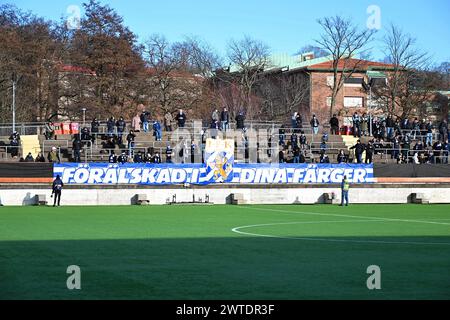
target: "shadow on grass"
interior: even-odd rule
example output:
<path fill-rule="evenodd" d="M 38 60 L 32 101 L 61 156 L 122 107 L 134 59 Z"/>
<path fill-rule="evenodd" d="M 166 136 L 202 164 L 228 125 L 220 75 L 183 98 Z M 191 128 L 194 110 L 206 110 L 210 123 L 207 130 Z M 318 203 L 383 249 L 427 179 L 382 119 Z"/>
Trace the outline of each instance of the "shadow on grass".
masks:
<path fill-rule="evenodd" d="M 341 243 L 245 237 L 228 238 L 131 239 L 105 240 L 29 241 L 0 241 L 0 299 L 324 299 L 448 299 L 450 295 L 450 237 L 380 237 L 369 240 L 416 242 L 444 242 L 448 245 L 428 245 Z M 66 270 L 69 265 L 78 265 L 81 269 L 81 290 L 68 290 L 66 286 L 67 275 Z M 369 275 L 365 272 L 370 265 L 380 265 L 382 289 L 373 291 L 367 289 L 366 282 Z M 367 238 L 349 238 L 361 242 Z"/>

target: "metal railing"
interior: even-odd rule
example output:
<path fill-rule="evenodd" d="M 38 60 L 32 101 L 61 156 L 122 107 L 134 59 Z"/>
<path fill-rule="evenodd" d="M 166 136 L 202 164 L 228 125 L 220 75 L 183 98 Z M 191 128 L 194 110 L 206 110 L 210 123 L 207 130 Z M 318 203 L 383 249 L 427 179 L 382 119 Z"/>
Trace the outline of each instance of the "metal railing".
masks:
<path fill-rule="evenodd" d="M 42 152 L 45 158 L 46 153 L 51 151 L 53 147 L 57 149 L 59 160 L 62 161 L 62 153 L 61 151 L 64 147 L 67 151 L 69 146 L 69 141 L 67 140 L 44 140 L 42 146 Z"/>
<path fill-rule="evenodd" d="M 30 123 L 16 123 L 16 131 L 21 135 L 39 135 L 44 134 L 47 130 L 47 122 L 34 122 Z M 255 121 L 249 120 L 245 122 L 245 128 L 250 129 L 269 129 L 276 130 L 281 127 L 282 123 L 273 121 Z M 201 129 L 209 129 L 209 123 L 200 119 L 193 119 L 186 122 L 183 128 L 186 129 L 195 129 L 195 123 L 202 122 Z M 13 131 L 13 124 L 5 123 L 0 125 L 0 136 L 9 136 Z M 103 121 L 99 125 L 97 134 L 102 134 L 100 135 L 108 134 L 107 122 Z M 84 127 L 81 121 L 72 121 L 79 124 L 79 132 L 81 133 L 81 128 L 86 127 L 91 131 L 91 121 L 86 121 Z M 124 133 L 134 129 L 131 121 L 125 121 L 126 125 Z M 228 124 L 229 129 L 236 129 L 236 122 L 231 120 Z M 152 124 L 155 120 L 149 120 L 149 132 L 153 132 Z M 172 127 L 174 131 L 178 126 L 175 121 Z M 117 134 L 117 127 L 114 125 L 114 134 Z M 62 121 L 54 123 L 69 123 L 70 121 Z M 308 131 L 308 125 L 304 125 L 303 129 Z M 140 130 L 142 133 L 143 129 L 141 126 Z M 163 123 L 161 128 L 164 129 Z"/>
<path fill-rule="evenodd" d="M 58 148 L 64 147 L 67 149 L 69 145 L 69 140 L 44 140 L 42 146 L 42 152 L 44 152 L 44 154 L 47 150 L 51 150 L 52 147 Z M 51 149 L 48 149 L 49 148 Z"/>
<path fill-rule="evenodd" d="M 4 145 L 6 146 L 0 146 L 0 159 L 4 161 L 14 160 L 13 159 L 12 152 L 15 151 L 17 151 L 17 158 L 23 157 L 23 151 L 22 146 L 8 146 Z"/>
<path fill-rule="evenodd" d="M 384 160 L 385 163 L 398 161 L 399 156 L 406 157 L 409 162 L 414 158 L 415 154 L 417 154 L 419 159 L 425 160 L 429 161 L 430 155 L 432 160 L 431 163 L 443 163 L 447 164 L 448 162 L 449 151 L 443 150 L 416 150 L 396 148 L 381 148 L 374 151 L 373 157 L 379 157 L 380 160 Z"/>
<path fill-rule="evenodd" d="M 28 135 L 43 134 L 46 130 L 47 122 L 42 121 L 38 122 L 30 122 L 16 123 L 15 127 L 17 132 L 22 135 Z M 244 120 L 245 127 L 249 129 L 279 129 L 284 123 L 288 123 L 289 119 L 283 122 L 279 121 Z M 86 127 L 91 129 L 91 125 L 92 119 L 86 119 L 86 121 L 78 120 L 55 120 L 54 123 L 79 123 L 79 128 Z M 194 119 L 186 121 L 184 128 L 189 129 L 193 128 L 195 122 L 201 122 L 203 128 L 208 128 L 210 124 L 210 118 L 206 120 L 202 119 Z M 2 123 L 0 126 L 0 136 L 10 135 L 13 130 L 13 123 Z M 107 134 L 107 120 L 100 120 L 99 134 Z M 401 129 L 402 132 L 421 132 L 423 136 L 427 129 Z M 296 128 L 294 129 L 305 130 L 311 131 L 311 127 L 309 122 L 305 122 L 300 128 Z M 319 133 L 322 130 L 330 131 L 330 126 L 327 122 L 319 126 Z M 236 122 L 234 119 L 228 122 L 229 129 L 236 129 Z M 126 121 L 126 131 L 133 129 L 131 120 Z M 149 120 L 149 131 L 152 131 L 152 123 L 156 120 Z M 175 119 L 172 124 L 173 129 L 177 128 L 177 122 Z M 439 131 L 437 129 L 433 129 L 435 135 L 439 135 Z M 351 124 L 346 126 L 351 128 Z M 115 130 L 118 129 L 114 125 Z M 344 126 L 340 125 L 342 129 Z"/>
<path fill-rule="evenodd" d="M 329 133 L 330 128 L 328 124 L 320 125 L 318 134 L 314 135 L 310 124 L 306 124 L 299 128 L 294 128 L 284 127 L 285 132 L 284 139 L 286 143 L 290 142 L 290 136 L 295 130 L 298 134 L 302 130 L 308 137 L 307 145 L 310 155 L 319 150 L 323 132 Z M 93 143 L 89 140 L 83 141 L 89 146 L 83 148 L 86 163 L 91 158 L 101 154 L 105 149 L 101 143 L 108 134 L 106 122 L 102 122 L 97 133 L 89 133 L 95 138 Z M 247 129 L 259 129 L 268 130 L 267 140 L 272 137 L 271 145 L 278 144 L 280 137 L 279 131 L 282 123 L 269 121 L 253 121 L 249 120 L 244 122 Z M 20 123 L 16 125 L 17 130 L 21 135 L 26 134 L 43 134 L 46 130 L 46 124 L 42 122 L 34 123 Z M 56 147 L 61 158 L 61 149 L 69 149 L 69 140 L 64 139 L 62 140 L 44 140 L 42 147 L 43 153 L 46 153 L 50 147 Z M 136 141 L 137 144 L 146 146 L 146 148 L 138 147 L 142 150 L 152 148 L 159 151 L 163 155 L 164 148 L 160 146 L 166 141 L 164 137 L 167 137 L 167 131 L 162 130 L 163 135 L 163 142 L 155 141 L 152 138 L 147 141 Z M 420 140 L 425 142 L 427 138 L 427 134 L 423 130 L 405 129 L 401 133 L 410 133 L 412 139 L 411 143 Z M 0 135 L 10 136 L 12 129 L 12 124 L 2 124 L 0 127 Z M 326 143 L 327 147 L 326 151 L 330 152 L 339 146 L 343 148 L 343 142 L 330 141 Z M 191 120 L 186 122 L 184 129 L 200 129 L 200 127 L 196 127 L 201 120 Z M 131 126 L 131 122 L 127 122 L 127 127 L 123 133 L 123 144 L 126 145 L 126 136 Z M 441 138 L 439 132 L 433 131 L 433 142 Z M 394 149 L 387 147 L 383 153 L 387 156 Z M 232 121 L 229 123 L 231 129 L 235 128 L 236 122 Z M 0 147 L 10 151 L 13 147 L 4 145 Z M 149 121 L 149 132 L 153 131 L 151 125 L 153 121 Z M 202 130 L 210 129 L 208 127 L 201 125 Z M 90 122 L 86 121 L 86 127 L 90 128 Z M 374 154 L 380 152 L 381 148 L 377 148 Z M 117 126 L 112 134 L 117 135 Z M 78 135 L 81 135 L 81 122 Z M 197 134 L 197 132 L 192 132 L 192 135 Z M 328 137 L 334 137 L 330 133 Z M 202 120 L 202 124 L 207 123 Z M 176 124 L 172 129 L 176 129 Z M 20 147 L 19 154 L 22 150 Z M 387 145 L 392 144 L 388 142 Z"/>
<path fill-rule="evenodd" d="M 39 135 L 44 133 L 45 129 L 45 123 L 41 122 L 36 122 L 32 123 L 17 123 L 15 126 L 16 131 L 21 135 Z M 5 123 L 4 124 L 0 124 L 0 136 L 9 136 L 12 134 L 13 130 L 13 124 Z"/>

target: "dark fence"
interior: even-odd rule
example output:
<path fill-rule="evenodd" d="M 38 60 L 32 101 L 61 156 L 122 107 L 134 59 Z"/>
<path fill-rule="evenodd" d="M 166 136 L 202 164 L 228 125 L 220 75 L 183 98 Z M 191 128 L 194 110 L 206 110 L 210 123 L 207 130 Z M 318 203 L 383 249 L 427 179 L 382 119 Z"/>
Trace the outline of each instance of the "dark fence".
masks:
<path fill-rule="evenodd" d="M 0 178 L 49 178 L 53 177 L 53 163 L 0 163 Z"/>
<path fill-rule="evenodd" d="M 374 176 L 378 178 L 379 177 L 393 177 L 416 178 L 439 177 L 450 177 L 450 165 L 446 164 L 374 164 Z"/>

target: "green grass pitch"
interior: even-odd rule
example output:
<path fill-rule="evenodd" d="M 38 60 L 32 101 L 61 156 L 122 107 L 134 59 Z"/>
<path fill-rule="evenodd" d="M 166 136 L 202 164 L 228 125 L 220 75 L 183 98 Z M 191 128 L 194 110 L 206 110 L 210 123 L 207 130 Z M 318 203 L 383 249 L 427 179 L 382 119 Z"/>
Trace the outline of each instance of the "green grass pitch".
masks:
<path fill-rule="evenodd" d="M 352 205 L 348 207 L 325 205 L 314 205 L 218 206 L 171 206 L 49 207 L 0 207 L 0 299 L 270 299 L 450 299 L 450 205 Z M 81 290 L 68 290 L 66 285 L 68 265 L 78 265 L 81 269 Z M 375 264 L 381 268 L 381 290 L 368 290 L 366 283 L 368 276 L 366 268 Z"/>

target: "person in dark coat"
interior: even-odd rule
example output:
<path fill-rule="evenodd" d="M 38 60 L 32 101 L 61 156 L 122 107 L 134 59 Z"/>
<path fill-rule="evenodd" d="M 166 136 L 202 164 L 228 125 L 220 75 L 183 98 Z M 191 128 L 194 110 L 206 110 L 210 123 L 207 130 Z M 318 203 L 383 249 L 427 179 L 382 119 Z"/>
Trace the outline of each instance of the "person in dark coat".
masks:
<path fill-rule="evenodd" d="M 35 161 L 36 162 L 45 162 L 45 158 L 42 153 L 39 153 L 36 158 Z"/>
<path fill-rule="evenodd" d="M 426 146 L 431 147 L 433 144 L 433 136 L 434 126 L 430 119 L 426 125 L 425 124 L 426 136 L 426 143 L 425 141 Z"/>
<path fill-rule="evenodd" d="M 297 147 L 298 145 L 298 135 L 294 132 L 296 131 L 294 131 L 291 136 L 291 144 L 293 148 Z"/>
<path fill-rule="evenodd" d="M 56 205 L 60 206 L 61 195 L 64 185 L 59 175 L 57 175 L 55 180 L 53 181 L 52 188 L 52 193 L 51 197 L 53 197 L 54 194 L 54 202 L 53 207 L 57 206 Z"/>
<path fill-rule="evenodd" d="M 279 163 L 286 163 L 286 158 L 285 149 L 281 149 L 279 152 Z"/>
<path fill-rule="evenodd" d="M 123 134 L 126 128 L 126 123 L 123 118 L 124 117 L 120 117 L 120 118 L 116 123 L 118 139 L 118 142 L 119 144 L 123 144 L 123 139 L 122 141 Z"/>
<path fill-rule="evenodd" d="M 133 161 L 135 163 L 142 163 L 144 162 L 144 158 L 141 151 L 138 151 L 135 155 Z"/>
<path fill-rule="evenodd" d="M 331 117 L 329 124 L 330 122 L 331 131 L 330 129 L 330 134 L 335 135 L 339 134 L 339 121 L 335 113 L 332 118 Z"/>
<path fill-rule="evenodd" d="M 444 119 L 440 122 L 439 126 L 439 130 L 440 136 L 441 141 L 444 142 L 448 139 L 448 124 L 446 120 Z"/>
<path fill-rule="evenodd" d="M 159 153 L 160 152 L 156 152 L 154 156 L 152 158 L 152 163 L 159 164 L 161 163 L 161 157 Z"/>
<path fill-rule="evenodd" d="M 365 150 L 365 146 L 361 143 L 359 139 L 358 139 L 356 144 L 349 149 L 355 149 L 355 154 L 357 161 L 358 164 L 361 164 L 362 162 L 362 155 Z"/>
<path fill-rule="evenodd" d="M 74 139 L 72 149 L 73 149 L 74 161 L 78 163 L 81 162 L 81 151 L 83 147 L 83 144 L 78 135 L 76 135 Z"/>
<path fill-rule="evenodd" d="M 127 147 L 128 147 L 130 157 L 132 155 L 134 147 L 135 147 L 135 141 L 136 135 L 135 135 L 133 130 L 130 130 L 129 134 L 127 135 L 126 139 L 128 143 Z"/>
<path fill-rule="evenodd" d="M 34 159 L 30 151 L 24 160 L 26 162 L 34 162 Z"/>
<path fill-rule="evenodd" d="M 245 127 L 245 116 L 243 112 L 244 111 L 240 111 L 236 117 L 235 119 L 236 121 L 236 128 L 239 129 L 244 129 Z"/>
<path fill-rule="evenodd" d="M 195 163 L 195 158 L 197 147 L 197 146 L 194 140 L 191 141 L 190 151 L 191 159 L 191 163 Z"/>
<path fill-rule="evenodd" d="M 305 133 L 304 135 L 304 131 L 302 131 L 299 139 L 300 142 L 300 146 L 302 150 L 305 150 L 307 147 L 307 139 Z"/>
<path fill-rule="evenodd" d="M 361 137 L 360 128 L 361 119 L 358 113 L 356 111 L 352 117 L 353 131 L 353 136 L 356 137 L 356 136 Z"/>
<path fill-rule="evenodd" d="M 394 135 L 394 131 L 395 123 L 391 116 L 389 115 L 386 120 L 385 123 L 386 130 L 386 134 L 388 141 L 391 141 L 393 139 Z"/>
<path fill-rule="evenodd" d="M 169 144 L 166 148 L 166 152 L 165 150 L 166 156 L 166 163 L 172 163 L 172 157 L 173 151 L 170 145 Z"/>
<path fill-rule="evenodd" d="M 187 118 L 186 115 L 182 109 L 181 108 L 176 116 L 176 119 L 178 123 L 178 127 L 183 128 L 185 127 L 185 123 Z"/>
<path fill-rule="evenodd" d="M 298 146 L 298 145 L 293 147 L 293 163 L 300 163 L 300 160 L 301 150 Z"/>
<path fill-rule="evenodd" d="M 150 113 L 144 110 L 141 114 L 140 116 L 140 120 L 142 124 L 143 130 L 145 133 L 148 132 L 149 129 Z"/>
<path fill-rule="evenodd" d="M 372 163 L 373 162 L 372 158 L 373 158 L 374 149 L 374 145 L 372 140 L 370 140 L 365 147 L 366 154 L 365 157 L 365 163 L 368 164 Z"/>
<path fill-rule="evenodd" d="M 347 162 L 347 158 L 346 155 L 345 155 L 343 150 L 341 149 L 339 152 L 338 157 L 337 155 L 337 160 L 338 164 L 342 163 L 346 163 Z"/>
<path fill-rule="evenodd" d="M 85 144 L 87 141 L 91 141 L 92 139 L 90 132 L 88 127 L 83 127 L 81 130 L 81 135 L 80 133 L 81 139 Z"/>
<path fill-rule="evenodd" d="M 128 158 L 125 152 L 122 152 L 117 159 L 117 162 L 123 165 L 124 163 L 125 165 L 128 161 Z"/>
<path fill-rule="evenodd" d="M 20 135 L 16 132 L 18 131 L 14 131 L 9 137 L 11 150 L 11 155 L 13 158 L 17 158 L 19 153 L 20 139 Z"/>
<path fill-rule="evenodd" d="M 113 137 L 114 133 L 115 123 L 116 123 L 114 117 L 110 117 L 107 122 L 107 129 L 108 137 Z"/>
<path fill-rule="evenodd" d="M 310 123 L 312 130 L 313 134 L 318 134 L 319 130 L 319 124 L 320 124 L 318 119 L 317 118 L 315 114 L 313 114 L 313 116 L 310 122 Z"/>
<path fill-rule="evenodd" d="M 303 120 L 301 115 L 299 114 L 301 113 L 297 113 L 296 118 L 295 117 L 296 124 L 298 129 L 302 129 L 303 125 Z"/>
<path fill-rule="evenodd" d="M 117 163 L 117 156 L 116 156 L 114 151 L 111 151 L 111 154 L 110 154 L 108 162 L 111 163 Z"/>
<path fill-rule="evenodd" d="M 226 107 L 224 107 L 222 111 L 220 116 L 221 124 L 221 128 L 224 132 L 225 131 L 229 128 L 229 113 Z"/>
<path fill-rule="evenodd" d="M 96 119 L 98 118 L 94 118 L 92 122 L 91 123 L 91 130 L 92 142 L 94 142 L 99 132 L 100 122 Z"/>
<path fill-rule="evenodd" d="M 325 150 L 322 150 L 321 153 L 319 160 L 319 163 L 325 164 L 329 164 L 330 162 L 329 156 L 326 154 Z"/>

